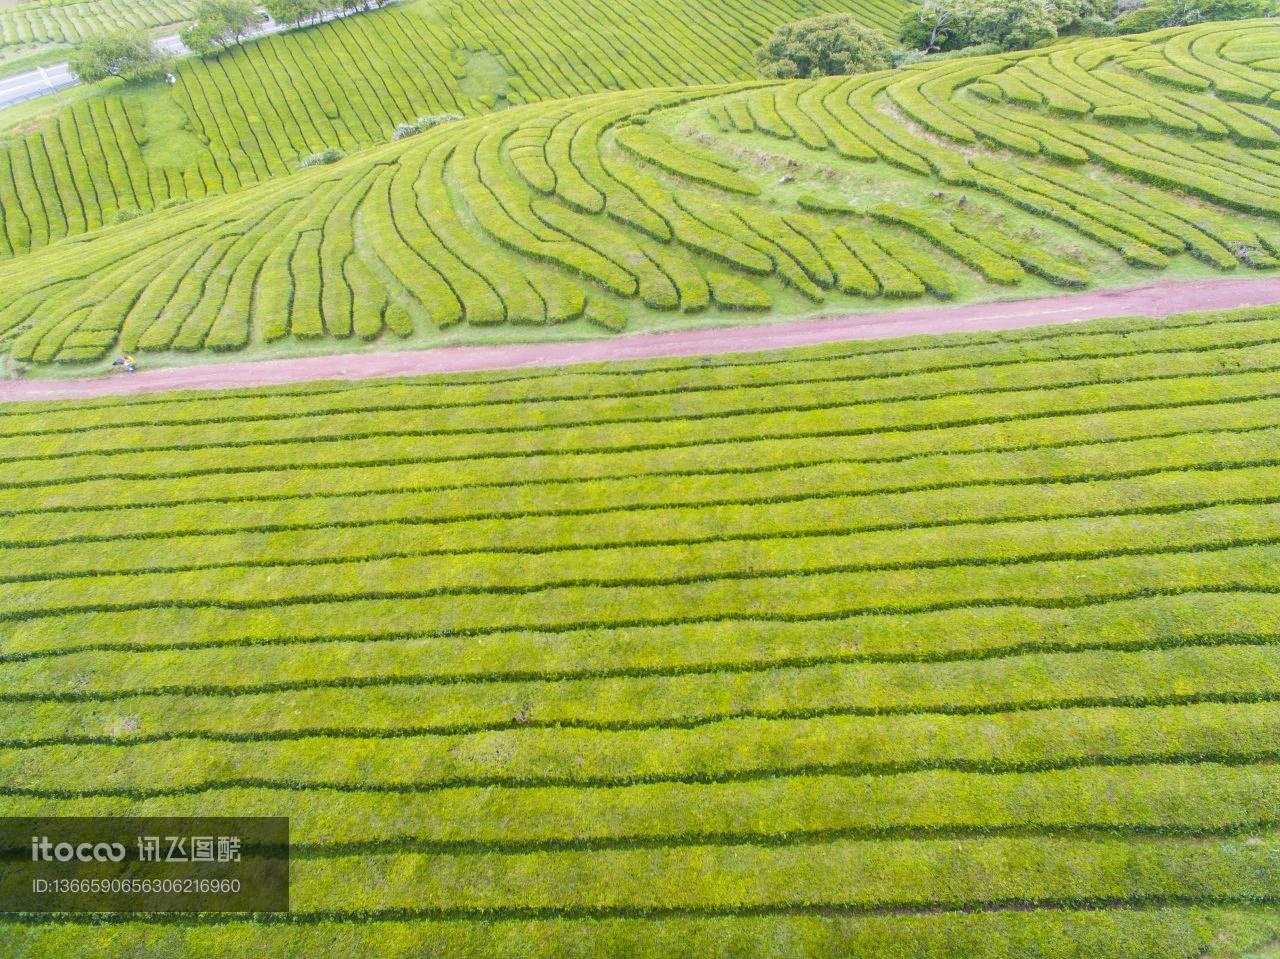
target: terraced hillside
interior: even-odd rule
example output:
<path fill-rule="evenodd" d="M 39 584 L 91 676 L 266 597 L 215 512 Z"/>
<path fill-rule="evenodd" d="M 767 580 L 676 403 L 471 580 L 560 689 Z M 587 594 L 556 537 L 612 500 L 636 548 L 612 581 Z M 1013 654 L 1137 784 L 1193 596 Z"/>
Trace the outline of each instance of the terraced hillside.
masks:
<path fill-rule="evenodd" d="M 0 204 L 12 212 L 0 234 L 0 258 L 113 222 L 119 215 L 230 190 L 296 169 L 301 158 L 330 147 L 348 151 L 389 140 L 397 124 L 426 114 L 485 113 L 506 105 L 617 89 L 732 81 L 752 77 L 752 51 L 776 25 L 845 7 L 836 0 L 763 0 L 747 4 L 702 0 L 548 2 L 544 0 L 418 1 L 251 43 L 211 60 L 184 62 L 174 88 L 162 84 L 141 93 L 110 94 L 62 109 L 33 131 L 23 123 L 0 148 Z M 872 25 L 891 29 L 905 4 L 902 0 L 860 0 L 853 8 Z"/>
<path fill-rule="evenodd" d="M 112 351 L 224 351 L 272 343 L 381 337 L 386 331 L 426 343 L 464 322 L 473 329 L 526 326 L 533 335 L 564 335 L 558 325 L 584 317 L 604 328 L 672 322 L 662 314 L 771 309 L 790 314 L 890 297 L 989 295 L 1004 288 L 1071 287 L 1169 268 L 1206 272 L 1280 267 L 1280 109 L 1269 105 L 1280 85 L 1266 58 L 1280 52 L 1280 28 L 1255 23 L 1210 25 L 1132 39 L 1086 40 L 1038 51 L 811 82 L 628 92 L 531 105 L 459 123 L 229 197 L 176 209 L 0 266 L 0 345 L 23 362 L 92 362 Z M 39 221 L 6 207 L 4 226 L 20 248 Z M 121 183 L 139 195 L 150 180 Z"/>
<path fill-rule="evenodd" d="M 4 918 L 6 957 L 747 955 L 1137 957 L 1229 956 L 1280 931 L 1280 643 L 1280 310 L 1269 309 L 722 358 L 8 408 L 1 410 L 0 813 L 57 815 L 107 812 L 288 814 L 293 822 L 292 917 L 182 920 Z"/>

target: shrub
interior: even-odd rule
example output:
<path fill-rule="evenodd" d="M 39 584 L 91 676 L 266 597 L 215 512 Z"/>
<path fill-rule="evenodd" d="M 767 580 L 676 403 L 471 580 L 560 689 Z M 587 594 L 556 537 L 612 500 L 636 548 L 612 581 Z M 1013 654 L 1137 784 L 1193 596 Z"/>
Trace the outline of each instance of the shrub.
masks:
<path fill-rule="evenodd" d="M 1212 21 L 1227 21 L 1247 19 L 1273 17 L 1280 13 L 1280 5 L 1274 0 L 1158 0 L 1123 14 L 1115 22 L 1116 29 L 1122 33 L 1144 32 L 1167 27 L 1183 26 Z"/>
<path fill-rule="evenodd" d="M 772 305 L 772 299 L 766 290 L 744 277 L 719 271 L 711 271 L 706 275 L 715 302 L 726 309 L 752 311 L 768 310 Z"/>
<path fill-rule="evenodd" d="M 1113 36 L 1117 31 L 1114 24 L 1100 16 L 1090 16 L 1080 20 L 1076 26 L 1077 31 L 1081 36 L 1098 37 Z"/>
<path fill-rule="evenodd" d="M 891 47 L 879 32 L 863 26 L 850 14 L 831 14 L 803 20 L 779 27 L 756 53 L 758 72 L 762 77 L 787 79 L 852 74 L 891 67 Z"/>
<path fill-rule="evenodd" d="M 463 119 L 462 115 L 454 113 L 421 116 L 413 121 L 399 124 L 395 129 L 392 139 L 399 140 L 419 134 L 438 125 Z"/>
<path fill-rule="evenodd" d="M 299 164 L 300 168 L 304 168 L 332 164 L 343 158 L 344 154 L 340 151 L 334 148 L 327 148 L 324 150 L 304 157 Z"/>
<path fill-rule="evenodd" d="M 960 48 L 928 55 L 928 62 L 932 63 L 962 59 L 970 57 L 984 56 L 1002 52 L 1002 48 L 999 44 L 991 43 L 976 43 Z"/>
<path fill-rule="evenodd" d="M 612 302 L 597 300 L 592 300 L 587 305 L 584 315 L 588 321 L 611 332 L 617 332 L 624 328 L 626 323 L 626 314 L 620 306 Z"/>
<path fill-rule="evenodd" d="M 1135 9 L 1124 14 L 1117 19 L 1114 24 L 1118 33 L 1140 33 L 1160 29 L 1164 23 L 1164 14 L 1160 5 L 1154 4 Z"/>
<path fill-rule="evenodd" d="M 908 48 L 900 48 L 892 51 L 891 56 L 892 65 L 896 68 L 908 66 L 923 61 L 926 56 L 925 52 L 920 49 Z"/>

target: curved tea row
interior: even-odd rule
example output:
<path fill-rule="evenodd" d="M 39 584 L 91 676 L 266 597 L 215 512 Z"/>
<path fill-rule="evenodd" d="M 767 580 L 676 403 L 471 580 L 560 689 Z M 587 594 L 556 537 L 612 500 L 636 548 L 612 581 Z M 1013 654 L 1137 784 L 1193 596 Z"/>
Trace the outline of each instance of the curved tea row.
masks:
<path fill-rule="evenodd" d="M 639 312 L 805 308 L 850 297 L 954 296 L 958 291 L 1039 281 L 1077 287 L 1105 268 L 1159 270 L 1184 255 L 1220 270 L 1278 267 L 1280 196 L 1280 76 L 1265 55 L 1280 50 L 1280 29 L 1214 24 L 1140 38 L 1079 41 L 1050 49 L 811 82 L 611 93 L 529 106 L 442 126 L 336 164 L 65 243 L 0 269 L 0 340 L 16 358 L 38 363 L 95 361 L 109 350 L 229 350 L 276 340 L 414 335 L 457 325 L 556 324 L 583 319 L 616 330 Z M 8 234 L 31 227 L 23 209 L 4 209 Z"/>

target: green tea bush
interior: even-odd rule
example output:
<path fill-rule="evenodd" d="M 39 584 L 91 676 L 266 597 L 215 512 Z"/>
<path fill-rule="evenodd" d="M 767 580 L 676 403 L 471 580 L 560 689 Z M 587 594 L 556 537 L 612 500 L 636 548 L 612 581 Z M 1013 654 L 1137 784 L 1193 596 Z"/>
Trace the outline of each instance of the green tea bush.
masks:
<path fill-rule="evenodd" d="M 103 224 L 100 203 L 111 205 L 126 179 L 132 187 L 129 205 L 148 210 L 168 199 L 230 193 L 293 171 L 299 158 L 331 146 L 347 154 L 388 142 L 405 121 L 488 114 L 502 108 L 614 90 L 737 82 L 753 76 L 752 51 L 775 26 L 809 14 L 842 10 L 835 0 L 761 0 L 748 9 L 709 7 L 709 0 L 666 0 L 659 10 L 646 0 L 583 0 L 588 5 L 570 12 L 538 0 L 450 0 L 444 7 L 399 4 L 223 48 L 215 58 L 189 58 L 171 68 L 177 83 L 121 97 L 110 87 L 98 98 L 57 109 L 51 122 L 0 142 L 0 258 L 18 255 Z M 35 0 L 0 9 L 0 56 L 10 44 L 73 43 L 128 23 L 143 29 L 192 20 L 192 0 L 110 0 L 108 7 L 72 0 Z M 30 178 L 28 155 L 53 163 L 58 202 L 50 209 L 21 179 L 14 183 L 5 171 L 12 167 L 19 178 Z M 856 12 L 859 21 L 883 30 L 895 23 L 905 0 L 862 0 Z M 86 113 L 99 114 L 104 103 L 128 116 L 87 120 Z M 566 19 L 589 18 L 593 31 L 565 30 Z M 457 51 L 487 51 L 470 54 L 475 69 L 454 59 Z M 293 5 L 304 19 L 316 7 Z"/>
<path fill-rule="evenodd" d="M 724 355 L 249 389 L 13 404 L 0 408 L 0 630 L 0 810 L 7 815 L 189 815 L 233 801 L 242 813 L 290 817 L 291 917 L 76 923 L 56 914 L 26 915 L 5 934 L 28 952 L 82 955 L 110 937 L 143 956 L 324 954 L 375 956 L 428 939 L 455 954 L 632 955 L 640 942 L 662 955 L 706 953 L 732 940 L 744 955 L 915 954 L 1167 959 L 1253 946 L 1256 918 L 1272 906 L 1280 723 L 1277 484 L 1280 480 L 1280 309 L 1272 307 Z M 260 209 L 264 235 L 295 238 L 281 259 L 353 257 L 341 225 L 373 195 L 407 192 L 430 211 L 456 147 L 442 135 L 415 165 L 367 164 L 352 191 L 310 183 L 304 220 Z M 257 276 L 270 266 L 243 233 L 227 232 L 215 249 L 191 237 L 151 274 L 189 303 L 179 259 Z M 831 232 L 869 269 L 899 270 L 902 223 L 857 225 L 848 212 Z M 721 308 L 769 291 L 739 270 L 704 274 Z M 820 215 L 787 213 L 783 221 L 840 277 Z M 328 272 L 287 306 L 289 324 L 324 318 Z M 601 294 L 583 306 L 588 319 L 615 323 L 625 307 Z M 182 337 L 201 306 L 154 316 Z M 778 236 L 771 247 L 819 269 L 795 238 Z M 463 241 L 446 216 L 427 225 L 442 245 Z M 988 241 L 971 209 L 953 219 L 959 233 Z M 93 324 L 66 334 L 85 349 Z"/>
<path fill-rule="evenodd" d="M 455 326 L 540 325 L 585 320 L 616 328 L 613 305 L 634 322 L 654 314 L 769 301 L 797 313 L 817 304 L 840 309 L 850 297 L 979 296 L 987 284 L 1080 286 L 1110 270 L 1161 270 L 1187 255 L 1217 270 L 1276 268 L 1269 223 L 1280 214 L 1280 113 L 1261 101 L 1280 91 L 1280 72 L 1261 68 L 1276 41 L 1274 27 L 1209 24 L 1136 39 L 1083 39 L 1037 52 L 926 62 L 905 70 L 806 81 L 624 91 L 538 104 L 432 125 L 412 138 L 345 155 L 337 144 L 303 163 L 308 170 L 249 189 L 228 152 L 211 159 L 207 177 L 240 190 L 132 224 L 116 222 L 169 201 L 147 161 L 143 117 L 122 100 L 89 100 L 58 121 L 60 144 L 89 127 L 102 131 L 93 160 L 29 136 L 0 151 L 0 193 L 8 181 L 22 203 L 0 208 L 0 234 L 14 262 L 0 267 L 0 347 L 21 363 L 87 363 L 120 349 L 153 352 L 239 349 L 265 342 L 420 337 Z M 324 111 L 302 110 L 291 124 L 271 125 L 258 173 L 269 175 L 323 127 Z M 1210 92 L 1175 89 L 1149 76 L 1161 63 L 1206 80 Z M 92 244 L 61 244 L 61 239 L 111 223 Z M 98 175 L 102 186 L 80 196 L 71 189 Z M 261 56 L 252 44 L 223 58 Z"/>

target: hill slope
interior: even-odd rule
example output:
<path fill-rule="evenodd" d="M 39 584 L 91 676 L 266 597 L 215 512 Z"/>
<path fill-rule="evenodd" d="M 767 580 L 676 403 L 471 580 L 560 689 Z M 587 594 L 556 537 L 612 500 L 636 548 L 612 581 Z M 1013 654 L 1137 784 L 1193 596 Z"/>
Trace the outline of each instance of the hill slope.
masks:
<path fill-rule="evenodd" d="M 291 917 L 0 917 L 6 956 L 34 959 L 581 956 L 962 957 L 969 959 L 1192 959 L 1276 936 L 1280 850 L 1280 508 L 1280 314 L 1271 309 L 723 358 L 222 394 L 6 407 L 0 412 L 0 570 L 0 812 L 8 814 L 276 814 L 292 818 Z"/>
<path fill-rule="evenodd" d="M 1280 52 L 1280 29 L 1268 24 L 1214 24 L 1135 39 L 1077 41 L 1045 51 L 942 62 L 908 70 L 811 82 L 617 93 L 528 106 L 442 127 L 325 168 L 145 219 L 0 267 L 0 341 L 17 359 L 39 363 L 96 361 L 109 350 L 226 350 L 272 342 L 379 336 L 386 330 L 424 342 L 457 325 L 545 327 L 585 317 L 613 330 L 628 321 L 659 323 L 662 312 L 767 308 L 792 313 L 879 297 L 986 295 L 1010 287 L 1072 286 L 1170 267 L 1205 271 L 1280 267 L 1280 111 L 1267 104 L 1280 88 L 1280 74 L 1250 63 Z"/>
<path fill-rule="evenodd" d="M 844 8 L 838 0 L 775 0 L 727 4 L 705 0 L 582 0 L 571 5 L 543 0 L 446 0 L 421 1 L 253 42 L 209 60 L 185 61 L 173 89 L 161 83 L 146 91 L 103 95 L 58 111 L 32 132 L 25 125 L 0 146 L 0 205 L 11 211 L 0 233 L 0 258 L 111 222 L 119 215 L 222 192 L 295 170 L 301 157 L 332 147 L 347 151 L 387 141 L 398 123 L 423 115 L 450 112 L 478 114 L 508 105 L 618 89 L 733 81 L 753 76 L 752 51 L 780 23 Z M 905 4 L 900 0 L 859 0 L 853 9 L 871 25 L 892 28 Z"/>

